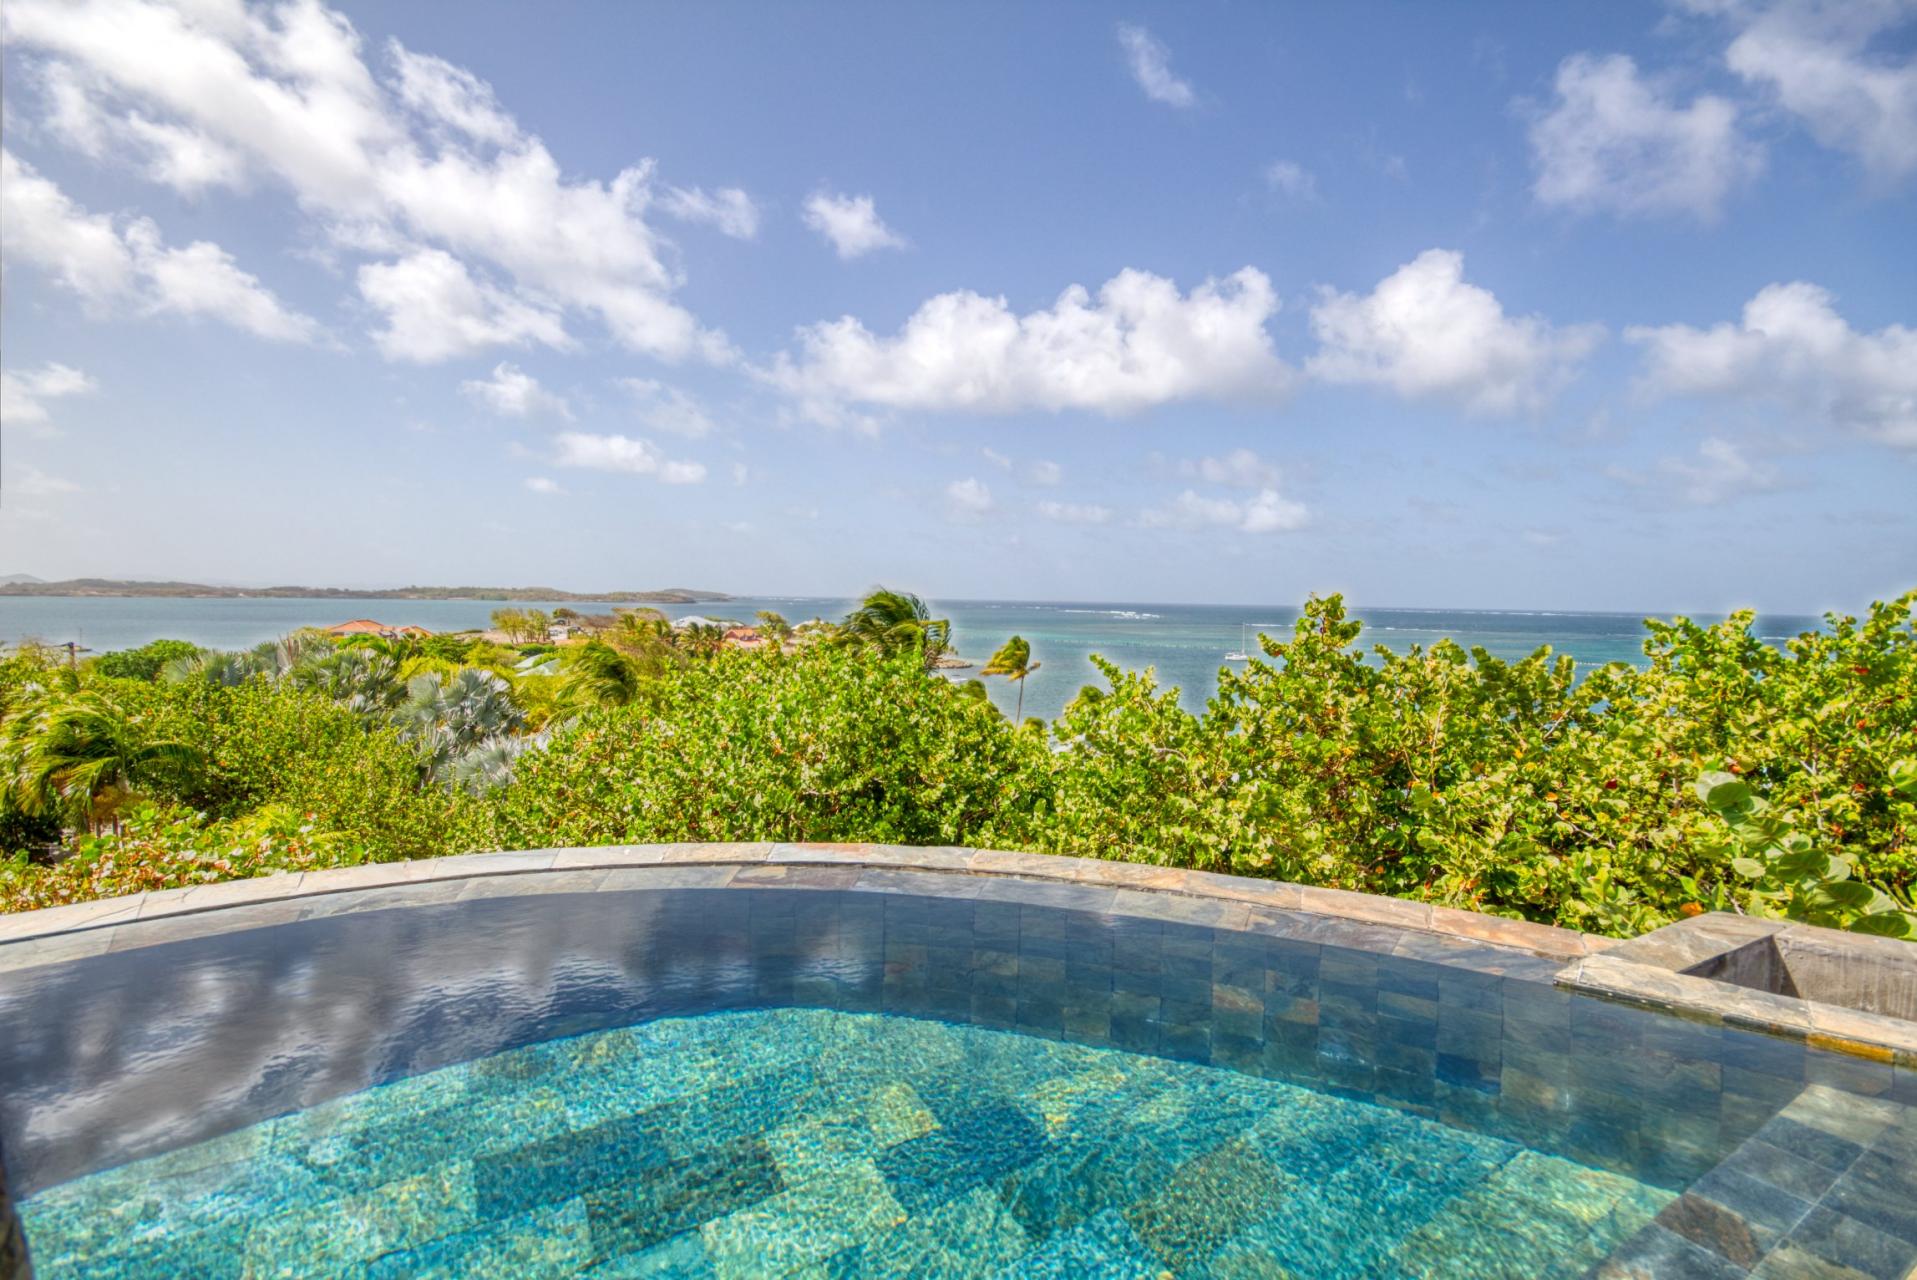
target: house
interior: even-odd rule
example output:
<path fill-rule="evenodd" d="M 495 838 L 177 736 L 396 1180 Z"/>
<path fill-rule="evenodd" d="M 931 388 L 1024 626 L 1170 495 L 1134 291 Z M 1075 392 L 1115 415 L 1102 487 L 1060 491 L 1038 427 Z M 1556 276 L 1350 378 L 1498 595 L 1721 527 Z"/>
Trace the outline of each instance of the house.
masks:
<path fill-rule="evenodd" d="M 357 619 L 324 628 L 325 633 L 336 637 L 373 636 L 384 638 L 424 638 L 433 634 L 427 629 L 414 625 L 393 626 L 369 619 Z"/>
<path fill-rule="evenodd" d="M 721 621 L 700 615 L 688 615 L 672 621 L 672 625 L 675 630 L 684 630 L 694 627 L 716 627 L 724 625 Z"/>
<path fill-rule="evenodd" d="M 750 649 L 762 647 L 767 641 L 757 628 L 746 626 L 735 626 L 726 630 L 723 636 L 723 641 L 727 646 Z"/>

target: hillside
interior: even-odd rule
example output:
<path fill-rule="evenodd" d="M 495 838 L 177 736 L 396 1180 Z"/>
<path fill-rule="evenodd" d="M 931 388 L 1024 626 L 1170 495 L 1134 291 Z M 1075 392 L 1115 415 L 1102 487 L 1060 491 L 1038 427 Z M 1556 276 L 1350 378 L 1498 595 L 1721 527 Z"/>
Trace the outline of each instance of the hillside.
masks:
<path fill-rule="evenodd" d="M 0 583 L 0 596 L 69 597 L 282 598 L 397 600 L 455 600 L 681 604 L 724 601 L 732 598 L 724 593 L 686 588 L 671 588 L 649 591 L 570 592 L 548 587 L 415 586 L 393 589 L 361 589 L 276 586 L 259 588 L 215 586 L 184 582 L 162 582 L 85 578 L 46 582 L 20 575 Z"/>

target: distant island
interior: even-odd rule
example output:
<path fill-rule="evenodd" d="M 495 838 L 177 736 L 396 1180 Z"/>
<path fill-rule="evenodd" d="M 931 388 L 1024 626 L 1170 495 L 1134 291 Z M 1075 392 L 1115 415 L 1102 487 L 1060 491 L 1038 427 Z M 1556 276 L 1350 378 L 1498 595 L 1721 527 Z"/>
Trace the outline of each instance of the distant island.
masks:
<path fill-rule="evenodd" d="M 524 601 L 686 605 L 731 600 L 726 593 L 684 588 L 670 588 L 648 591 L 570 592 L 548 587 L 412 586 L 393 589 L 360 589 L 275 586 L 258 588 L 217 586 L 183 582 L 160 582 L 85 578 L 51 582 L 33 579 L 28 575 L 12 575 L 0 581 L 0 597 L 228 598 Z"/>

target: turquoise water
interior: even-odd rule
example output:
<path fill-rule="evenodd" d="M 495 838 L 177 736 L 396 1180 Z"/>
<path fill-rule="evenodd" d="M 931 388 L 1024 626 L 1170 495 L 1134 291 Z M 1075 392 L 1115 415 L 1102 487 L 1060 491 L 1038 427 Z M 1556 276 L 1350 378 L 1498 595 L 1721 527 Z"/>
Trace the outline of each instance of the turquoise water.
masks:
<path fill-rule="evenodd" d="M 781 1010 L 676 1018 L 535 1045 L 367 1090 L 208 1141 L 50 1188 L 20 1206 L 43 1277 L 463 1276 L 730 1277 L 752 1276 L 1291 1277 L 1301 1280 L 1404 1275 L 1539 1279 L 1581 1274 L 1670 1203 L 1671 1192 L 1407 1113 L 1226 1070 L 940 1022 L 819 1010 Z"/>
<path fill-rule="evenodd" d="M 1184 706 L 1197 712 L 1216 689 L 1217 670 L 1250 633 L 1287 634 L 1298 606 L 932 601 L 937 613 L 952 620 L 959 654 L 981 662 L 1012 633 L 1027 638 L 1041 667 L 1027 682 L 1025 712 L 1053 718 L 1082 685 L 1100 679 L 1086 657 L 1095 652 L 1127 668 L 1155 667 L 1162 684 L 1179 686 Z M 497 603 L 478 601 L 124 599 L 0 597 L 0 645 L 28 636 L 55 643 L 78 641 L 98 652 L 171 636 L 222 650 L 245 648 L 303 626 L 328 625 L 359 616 L 442 631 L 484 627 Z M 1368 627 L 1362 641 L 1399 650 L 1451 638 L 1506 659 L 1519 658 L 1546 644 L 1587 664 L 1642 661 L 1642 614 L 1397 609 L 1354 607 Z M 748 621 L 761 609 L 776 610 L 791 620 L 844 617 L 853 600 L 769 596 L 669 609 L 672 617 L 693 613 Z M 1760 617 L 1757 632 L 1776 641 L 1819 625 L 1814 617 Z M 987 681 L 1000 708 L 1012 711 L 1017 693 L 1007 681 Z"/>

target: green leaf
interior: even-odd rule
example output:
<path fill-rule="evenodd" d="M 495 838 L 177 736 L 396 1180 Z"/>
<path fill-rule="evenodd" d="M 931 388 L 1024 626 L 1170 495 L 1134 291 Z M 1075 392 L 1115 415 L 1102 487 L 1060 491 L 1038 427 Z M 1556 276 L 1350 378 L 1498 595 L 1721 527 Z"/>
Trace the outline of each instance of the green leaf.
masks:
<path fill-rule="evenodd" d="M 1731 860 L 1732 867 L 1738 874 L 1750 879 L 1761 879 L 1766 873 L 1768 869 L 1762 861 L 1746 857 L 1736 857 Z"/>
<path fill-rule="evenodd" d="M 1829 882 L 1818 887 L 1816 897 L 1858 910 L 1870 909 L 1877 901 L 1889 901 L 1880 892 L 1863 882 L 1846 880 Z"/>
<path fill-rule="evenodd" d="M 1701 775 L 1695 785 L 1696 794 L 1701 801 L 1710 804 L 1710 796 L 1717 787 L 1739 781 L 1735 775 L 1721 771 L 1710 771 Z"/>
<path fill-rule="evenodd" d="M 1704 797 L 1707 805 L 1721 814 L 1749 814 L 1757 811 L 1756 797 L 1749 785 L 1741 780 L 1735 779 L 1711 787 Z"/>
<path fill-rule="evenodd" d="M 1906 797 L 1917 799 L 1917 759 L 1906 758 L 1897 760 L 1890 765 L 1888 772 L 1891 787 Z"/>
<path fill-rule="evenodd" d="M 1850 925 L 1852 931 L 1894 938 L 1909 938 L 1917 929 L 1910 915 L 1899 910 L 1863 914 Z"/>

